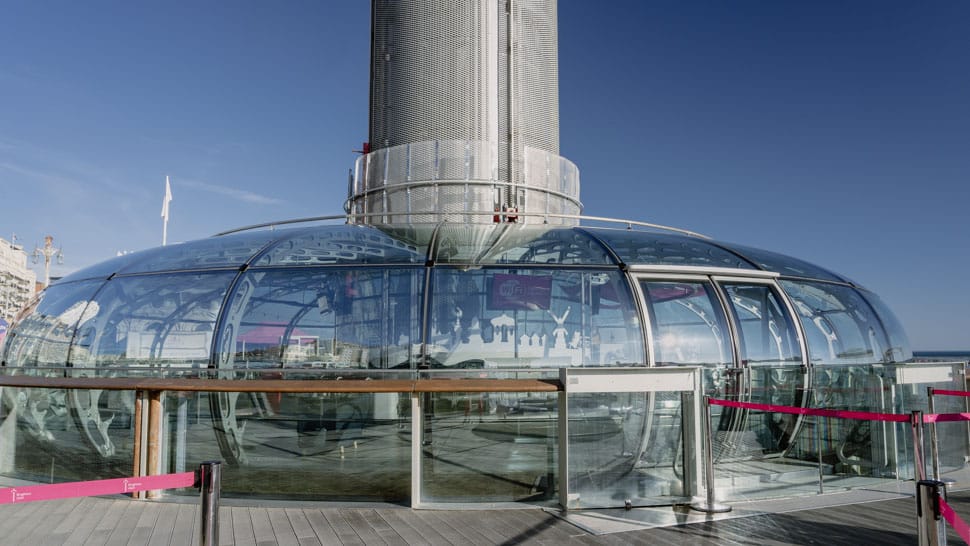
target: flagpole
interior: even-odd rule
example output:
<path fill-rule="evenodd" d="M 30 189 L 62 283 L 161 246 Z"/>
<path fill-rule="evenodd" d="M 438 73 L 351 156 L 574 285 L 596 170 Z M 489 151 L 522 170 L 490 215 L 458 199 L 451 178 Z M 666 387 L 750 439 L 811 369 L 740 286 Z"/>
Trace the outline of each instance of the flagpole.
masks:
<path fill-rule="evenodd" d="M 165 195 L 163 199 L 163 204 L 161 212 L 161 216 L 163 220 L 163 229 L 162 246 L 166 246 L 167 242 L 167 227 L 169 219 L 169 204 L 172 199 L 169 176 L 166 177 Z"/>

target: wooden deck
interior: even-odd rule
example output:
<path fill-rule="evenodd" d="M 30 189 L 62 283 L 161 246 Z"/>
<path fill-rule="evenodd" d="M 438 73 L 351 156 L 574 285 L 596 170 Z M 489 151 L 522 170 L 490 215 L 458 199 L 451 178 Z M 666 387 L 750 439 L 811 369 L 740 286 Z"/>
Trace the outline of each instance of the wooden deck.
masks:
<path fill-rule="evenodd" d="M 482 510 L 418 510 L 389 506 L 365 507 L 308 506 L 295 503 L 275 503 L 259 506 L 222 506 L 220 512 L 220 544 L 241 545 L 419 544 L 424 545 L 600 544 L 607 545 L 646 544 L 823 544 L 830 545 L 888 544 L 911 545 L 916 543 L 915 499 L 911 497 L 792 511 L 802 505 L 817 504 L 821 496 L 767 503 L 785 511 L 770 514 L 747 510 L 715 520 L 661 527 L 636 525 L 635 518 L 613 527 L 619 531 L 603 533 L 570 523 L 557 512 L 531 508 Z M 0 506 L 0 536 L 3 544 L 60 545 L 185 545 L 198 543 L 199 504 L 140 501 L 122 497 L 106 498 L 83 498 Z M 948 501 L 964 519 L 970 519 L 970 490 L 950 492 Z M 603 513 L 603 517 L 619 524 L 624 512 L 618 511 L 619 516 Z M 953 531 L 948 532 L 951 545 L 963 543 Z M 695 511 L 682 521 L 700 518 Z M 644 515 L 636 509 L 625 514 L 631 516 Z"/>

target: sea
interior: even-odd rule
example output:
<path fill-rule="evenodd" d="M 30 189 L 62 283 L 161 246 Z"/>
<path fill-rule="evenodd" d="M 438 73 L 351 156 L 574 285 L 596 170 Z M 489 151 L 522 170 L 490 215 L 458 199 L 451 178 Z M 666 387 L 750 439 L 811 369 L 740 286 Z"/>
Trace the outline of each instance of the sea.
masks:
<path fill-rule="evenodd" d="M 949 362 L 970 361 L 970 350 L 963 350 L 961 351 L 913 351 L 914 359 L 918 361 L 940 362 L 943 361 Z"/>

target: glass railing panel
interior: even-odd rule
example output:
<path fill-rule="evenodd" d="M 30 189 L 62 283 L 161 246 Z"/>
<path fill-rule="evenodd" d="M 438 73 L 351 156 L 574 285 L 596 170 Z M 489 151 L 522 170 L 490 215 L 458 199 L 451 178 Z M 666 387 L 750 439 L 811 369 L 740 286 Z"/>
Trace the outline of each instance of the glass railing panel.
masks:
<path fill-rule="evenodd" d="M 566 416 L 560 416 L 560 427 L 566 431 L 565 456 L 566 490 L 559 495 L 570 509 L 610 508 L 685 503 L 699 493 L 700 466 L 699 419 L 700 370 L 695 367 L 666 367 L 662 368 L 628 368 L 589 370 L 571 369 L 562 371 Z"/>
<path fill-rule="evenodd" d="M 569 507 L 595 508 L 623 506 L 628 500 L 632 506 L 666 505 L 685 501 L 690 495 L 685 486 L 684 409 L 681 393 L 671 392 L 580 393 L 567 395 L 569 443 Z"/>
<path fill-rule="evenodd" d="M 424 393 L 422 403 L 425 414 L 422 435 L 422 503 L 447 502 L 506 502 L 554 503 L 558 500 L 555 495 L 557 468 L 557 431 L 558 403 L 557 393 Z"/>
<path fill-rule="evenodd" d="M 929 414 L 929 388 L 953 391 L 966 391 L 964 362 L 936 362 L 923 364 L 903 364 L 887 368 L 887 374 L 893 378 L 893 388 L 892 392 L 896 413 L 910 413 L 915 410 L 920 410 L 925 414 Z M 968 453 L 968 427 L 966 421 L 937 423 L 937 446 L 939 455 L 940 471 L 944 473 L 964 468 Z M 967 413 L 967 398 L 959 396 L 934 395 L 933 400 L 933 411 L 937 414 Z M 905 433 L 908 441 L 897 446 L 901 477 L 909 479 L 914 478 L 911 432 L 907 425 Z M 932 425 L 927 424 L 923 426 L 925 471 L 927 477 L 932 478 Z"/>
<path fill-rule="evenodd" d="M 53 483 L 123 477 L 132 475 L 134 436 L 134 393 L 123 391 L 80 390 L 2 387 L 2 396 L 0 402 L 0 475 L 14 479 L 45 483 Z"/>
<path fill-rule="evenodd" d="M 713 407 L 715 435 L 716 473 L 719 498 L 732 499 L 765 498 L 779 495 L 810 494 L 878 485 L 887 481 L 914 479 L 913 437 L 910 424 L 808 415 L 797 417 L 776 412 L 722 408 L 720 414 Z M 739 378 L 740 385 L 736 389 L 722 388 L 728 400 L 737 392 L 737 399 L 765 404 L 902 415 L 909 415 L 915 410 L 928 411 L 927 387 L 964 391 L 962 363 L 938 365 L 835 365 L 814 367 L 807 389 L 792 388 L 792 381 L 778 381 L 794 371 L 786 366 L 751 369 Z M 941 472 L 946 473 L 963 467 L 969 443 L 966 422 L 939 424 L 938 437 Z M 941 396 L 934 399 L 936 413 L 966 412 L 966 398 Z M 757 449 L 741 449 L 747 442 L 761 447 L 790 436 L 787 447 L 773 452 L 767 449 L 759 456 Z M 932 473 L 930 427 L 924 430 L 924 455 L 928 476 Z M 746 456 L 729 457 L 732 452 L 736 455 L 742 450 Z"/>
<path fill-rule="evenodd" d="M 222 495 L 228 497 L 245 497 L 329 500 L 407 502 L 410 497 L 410 437 L 404 424 L 410 420 L 409 398 L 406 394 L 392 393 L 166 393 L 165 406 L 166 438 L 164 472 L 177 472 L 195 469 L 202 461 L 223 460 Z M 198 494 L 193 490 L 183 490 L 184 494 Z"/>

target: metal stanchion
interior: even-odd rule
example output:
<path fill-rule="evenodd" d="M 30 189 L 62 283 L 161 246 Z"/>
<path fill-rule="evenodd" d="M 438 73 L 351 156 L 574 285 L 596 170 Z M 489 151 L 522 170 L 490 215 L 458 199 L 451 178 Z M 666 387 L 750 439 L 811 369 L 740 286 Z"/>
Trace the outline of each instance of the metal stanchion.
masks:
<path fill-rule="evenodd" d="M 200 542 L 201 546 L 214 546 L 219 544 L 219 523 L 218 518 L 221 484 L 221 461 L 208 461 L 201 464 L 198 472 L 201 491 L 201 511 Z"/>
<path fill-rule="evenodd" d="M 822 444 L 821 436 L 822 420 L 825 417 L 817 416 L 815 420 L 814 425 L 816 452 L 818 467 L 818 480 L 819 478 L 818 491 L 819 495 L 824 494 L 824 474 L 823 467 Z"/>
<path fill-rule="evenodd" d="M 923 454 L 923 423 L 922 412 L 918 410 L 913 410 L 910 419 L 912 431 L 913 441 L 914 473 L 914 479 L 919 480 L 926 480 L 924 452 Z"/>
<path fill-rule="evenodd" d="M 704 405 L 702 405 L 704 433 L 704 445 L 706 468 L 706 501 L 698 501 L 691 504 L 692 509 L 709 513 L 719 513 L 731 511 L 732 507 L 728 505 L 717 503 L 715 497 L 715 489 L 713 445 L 713 431 L 710 407 L 710 396 L 704 396 Z"/>
<path fill-rule="evenodd" d="M 930 435 L 933 476 L 934 480 L 940 481 L 948 485 L 956 482 L 952 479 L 943 479 L 940 475 L 940 457 L 939 453 L 937 425 L 935 421 L 930 424 Z M 928 412 L 932 415 L 936 415 L 934 397 L 935 388 L 928 386 Z"/>
<path fill-rule="evenodd" d="M 946 526 L 941 517 L 940 504 L 940 496 L 945 493 L 945 484 L 935 480 L 919 480 L 917 484 L 917 504 L 918 542 L 919 546 L 946 546 Z"/>

